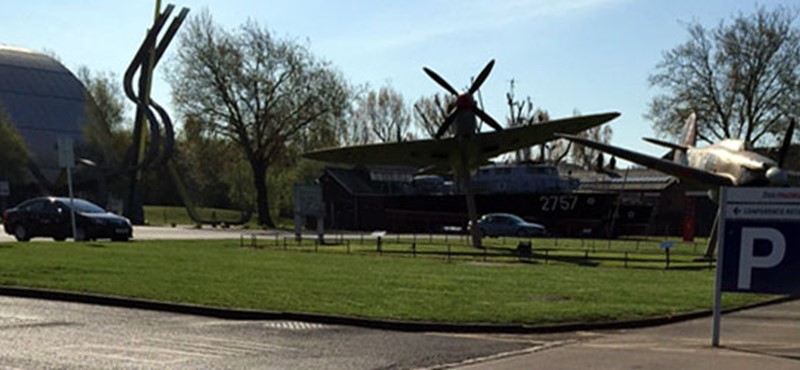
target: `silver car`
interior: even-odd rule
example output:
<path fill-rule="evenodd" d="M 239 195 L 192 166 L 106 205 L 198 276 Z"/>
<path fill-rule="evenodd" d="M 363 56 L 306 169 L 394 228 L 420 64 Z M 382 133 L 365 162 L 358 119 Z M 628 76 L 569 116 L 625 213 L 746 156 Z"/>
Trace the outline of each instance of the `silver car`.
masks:
<path fill-rule="evenodd" d="M 518 216 L 506 213 L 491 213 L 482 216 L 477 222 L 477 226 L 482 236 L 488 236 L 492 237 L 505 236 L 527 237 L 544 236 L 547 234 L 546 228 L 539 224 L 526 222 L 525 220 Z"/>

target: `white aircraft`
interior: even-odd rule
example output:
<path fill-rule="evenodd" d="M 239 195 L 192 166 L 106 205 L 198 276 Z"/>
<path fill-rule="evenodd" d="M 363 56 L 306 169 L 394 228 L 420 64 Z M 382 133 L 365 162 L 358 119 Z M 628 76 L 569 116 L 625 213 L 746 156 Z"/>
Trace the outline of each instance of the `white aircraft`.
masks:
<path fill-rule="evenodd" d="M 558 136 L 627 160 L 674 176 L 694 186 L 710 190 L 714 201 L 720 186 L 784 186 L 800 184 L 800 173 L 784 169 L 784 165 L 796 124 L 795 120 L 791 121 L 779 152 L 777 161 L 748 149 L 745 141 L 734 139 L 726 139 L 708 146 L 700 148 L 695 147 L 696 139 L 696 117 L 693 112 L 686 120 L 686 135 L 683 145 L 671 143 L 649 138 L 644 140 L 675 150 L 672 161 L 647 155 L 622 148 L 581 138 L 576 136 L 559 134 Z M 719 220 L 717 215 L 712 228 L 707 249 L 704 259 L 712 259 L 716 246 L 716 229 Z"/>

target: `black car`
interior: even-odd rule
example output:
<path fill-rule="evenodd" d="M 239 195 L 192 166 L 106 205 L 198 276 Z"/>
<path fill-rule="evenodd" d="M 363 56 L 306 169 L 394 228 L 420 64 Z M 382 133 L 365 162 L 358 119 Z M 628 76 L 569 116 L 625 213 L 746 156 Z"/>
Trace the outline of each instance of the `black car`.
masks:
<path fill-rule="evenodd" d="M 72 236 L 72 231 L 70 215 L 70 199 L 57 197 L 42 197 L 27 200 L 15 207 L 7 210 L 3 214 L 5 232 L 14 235 L 18 241 L 28 241 L 34 237 L 51 237 L 58 241 L 62 241 Z M 109 212 L 91 202 L 81 199 L 73 198 L 76 227 L 75 240 L 81 241 L 108 238 L 115 241 L 126 241 L 132 237 L 132 227 L 128 219 Z"/>

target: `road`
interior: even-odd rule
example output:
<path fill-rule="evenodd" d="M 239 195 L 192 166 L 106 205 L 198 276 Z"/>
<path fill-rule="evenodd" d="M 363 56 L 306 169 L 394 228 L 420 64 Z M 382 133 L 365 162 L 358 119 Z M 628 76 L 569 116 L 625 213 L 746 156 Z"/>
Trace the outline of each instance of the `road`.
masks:
<path fill-rule="evenodd" d="M 133 236 L 135 240 L 188 240 L 211 239 L 238 239 L 242 235 L 248 238 L 253 234 L 257 234 L 259 238 L 273 238 L 277 234 L 281 237 L 293 237 L 295 234 L 282 231 L 249 230 L 212 228 L 208 227 L 200 229 L 188 226 L 169 227 L 155 226 L 134 226 Z M 13 236 L 5 233 L 4 230 L 0 229 L 0 242 L 8 242 L 15 241 Z M 33 241 L 52 241 L 52 238 L 34 238 Z M 314 237 L 309 234 L 309 238 Z"/>
<path fill-rule="evenodd" d="M 710 343 L 710 317 L 665 326 L 632 330 L 587 331 L 544 335 L 515 335 L 423 333 L 409 333 L 289 321 L 238 321 L 160 312 L 0 296 L 0 368 L 172 368 L 214 368 L 393 369 L 433 369 L 456 368 L 467 370 L 498 369 L 570 369 L 583 368 L 606 369 L 751 369 L 755 368 L 796 369 L 800 366 L 800 300 L 733 313 L 723 317 L 722 348 L 711 348 Z"/>
<path fill-rule="evenodd" d="M 273 241 L 275 237 L 281 238 L 295 238 L 294 233 L 281 230 L 255 230 L 231 228 L 212 228 L 208 226 L 197 228 L 187 225 L 180 225 L 176 227 L 160 226 L 134 226 L 133 240 L 189 240 L 212 239 L 238 239 L 243 236 L 248 241 L 252 234 L 261 240 Z M 401 234 L 400 237 L 409 240 L 416 237 L 423 238 L 432 238 L 442 240 L 458 240 L 466 244 L 466 235 L 455 235 Z M 357 232 L 350 232 L 346 234 L 334 233 L 326 234 L 326 240 L 352 239 L 362 238 L 362 234 Z M 5 233 L 0 227 L 0 242 L 10 242 L 15 241 L 14 236 Z M 302 238 L 312 240 L 318 237 L 314 233 L 305 231 Z M 32 241 L 52 241 L 52 238 L 33 238 Z M 370 234 L 363 234 L 363 237 L 373 239 L 377 236 Z M 397 237 L 397 234 L 391 234 L 391 238 Z"/>
<path fill-rule="evenodd" d="M 543 341 L 521 336 L 515 337 L 496 335 L 462 335 L 427 333 L 407 333 L 288 321 L 237 321 L 178 314 L 21 298 L 0 297 L 0 368 L 62 368 L 69 369 L 146 368 L 158 369 L 219 368 L 383 369 L 431 368 L 499 354 L 528 352 L 558 341 L 554 340 Z"/>

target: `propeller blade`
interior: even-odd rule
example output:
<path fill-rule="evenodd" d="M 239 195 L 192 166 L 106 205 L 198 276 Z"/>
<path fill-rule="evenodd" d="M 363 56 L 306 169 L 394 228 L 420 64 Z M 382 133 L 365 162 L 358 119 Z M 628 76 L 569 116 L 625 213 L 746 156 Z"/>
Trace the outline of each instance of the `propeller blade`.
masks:
<path fill-rule="evenodd" d="M 473 83 L 468 92 L 471 95 L 478 91 L 480 87 L 488 76 L 492 69 L 495 62 L 495 60 L 491 60 L 484 68 Z"/>
<path fill-rule="evenodd" d="M 786 156 L 787 155 L 791 145 L 792 138 L 796 123 L 796 120 L 793 118 L 786 133 L 784 140 L 780 149 L 778 163 L 779 168 L 783 168 L 784 161 Z"/>
<path fill-rule="evenodd" d="M 458 96 L 459 94 L 457 90 L 456 90 L 440 76 L 432 70 L 426 67 L 423 67 L 424 72 L 441 86 L 454 95 Z"/>
<path fill-rule="evenodd" d="M 448 116 L 443 123 L 439 128 L 436 133 L 434 137 L 437 139 L 441 138 L 446 132 L 452 123 L 455 119 L 457 112 L 458 111 L 454 111 L 449 115 Z"/>
<path fill-rule="evenodd" d="M 473 110 L 476 115 L 483 121 L 489 125 L 497 131 L 502 131 L 503 127 L 496 121 L 490 116 L 482 110 L 480 108 L 474 107 Z"/>

